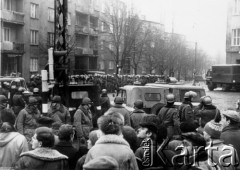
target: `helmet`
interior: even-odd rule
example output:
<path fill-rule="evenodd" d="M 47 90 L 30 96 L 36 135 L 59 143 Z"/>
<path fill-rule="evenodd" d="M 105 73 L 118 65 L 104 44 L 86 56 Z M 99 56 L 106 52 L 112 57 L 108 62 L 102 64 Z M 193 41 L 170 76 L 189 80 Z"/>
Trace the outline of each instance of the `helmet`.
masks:
<path fill-rule="evenodd" d="M 92 104 L 92 102 L 90 98 L 86 97 L 84 99 L 83 97 L 82 104 L 83 105 Z"/>
<path fill-rule="evenodd" d="M 189 91 L 184 94 L 184 98 L 190 98 L 198 96 L 197 95 L 197 93 L 192 91 Z"/>
<path fill-rule="evenodd" d="M 143 101 L 141 100 L 137 100 L 134 102 L 134 106 L 139 109 L 142 109 L 143 107 Z"/>
<path fill-rule="evenodd" d="M 123 104 L 124 102 L 123 98 L 118 96 L 114 99 L 114 103 L 119 104 Z"/>
<path fill-rule="evenodd" d="M 22 87 L 19 87 L 18 90 L 20 92 L 22 92 L 26 90 Z"/>
<path fill-rule="evenodd" d="M 34 93 L 38 93 L 39 91 L 39 89 L 38 88 L 34 88 L 33 91 Z"/>
<path fill-rule="evenodd" d="M 107 93 L 107 90 L 106 89 L 102 89 L 102 93 Z"/>
<path fill-rule="evenodd" d="M 210 96 L 205 96 L 203 99 L 203 104 L 206 105 L 211 105 L 212 104 L 212 100 Z"/>
<path fill-rule="evenodd" d="M 38 101 L 36 101 L 38 100 L 33 97 L 29 97 L 28 101 L 28 105 L 36 105 Z"/>
<path fill-rule="evenodd" d="M 7 103 L 8 101 L 5 95 L 0 95 L 0 103 Z"/>
<path fill-rule="evenodd" d="M 61 103 L 61 97 L 57 95 L 55 95 L 52 100 L 52 103 Z"/>
<path fill-rule="evenodd" d="M 174 94 L 168 94 L 167 96 L 166 94 L 166 99 L 168 103 L 173 103 L 175 100 L 175 98 Z"/>

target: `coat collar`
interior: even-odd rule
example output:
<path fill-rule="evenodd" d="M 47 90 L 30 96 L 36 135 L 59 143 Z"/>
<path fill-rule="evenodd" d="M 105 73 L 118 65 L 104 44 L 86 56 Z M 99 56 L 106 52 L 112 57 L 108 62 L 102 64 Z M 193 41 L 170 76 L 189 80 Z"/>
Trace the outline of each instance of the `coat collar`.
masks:
<path fill-rule="evenodd" d="M 121 105 L 123 104 L 119 104 L 113 103 L 115 104 L 111 107 L 118 108 L 123 108 L 125 107 Z"/>
<path fill-rule="evenodd" d="M 110 134 L 111 135 L 104 135 L 99 138 L 96 143 L 96 144 L 100 144 L 113 143 L 118 144 L 125 145 L 129 147 L 131 146 L 128 144 L 128 143 L 122 136 Z"/>
<path fill-rule="evenodd" d="M 230 130 L 240 130 L 239 125 L 230 125 L 225 127 L 224 127 L 222 131 L 223 132 Z"/>
<path fill-rule="evenodd" d="M 48 148 L 40 147 L 42 148 L 38 148 L 34 150 L 22 153 L 21 156 L 28 156 L 38 159 L 46 161 L 46 160 L 49 161 L 55 161 L 57 160 L 68 159 L 68 157 L 60 153 L 56 150 Z"/>
<path fill-rule="evenodd" d="M 134 113 L 146 113 L 141 109 L 137 109 L 132 112 Z"/>

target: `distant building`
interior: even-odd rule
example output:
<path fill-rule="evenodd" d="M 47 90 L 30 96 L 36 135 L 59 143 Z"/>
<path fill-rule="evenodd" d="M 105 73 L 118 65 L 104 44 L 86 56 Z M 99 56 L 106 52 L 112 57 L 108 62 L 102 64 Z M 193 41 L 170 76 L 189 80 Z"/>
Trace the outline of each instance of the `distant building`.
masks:
<path fill-rule="evenodd" d="M 240 0 L 230 0 L 228 1 L 227 16 L 227 24 L 226 43 L 226 63 L 229 64 L 240 64 Z"/>

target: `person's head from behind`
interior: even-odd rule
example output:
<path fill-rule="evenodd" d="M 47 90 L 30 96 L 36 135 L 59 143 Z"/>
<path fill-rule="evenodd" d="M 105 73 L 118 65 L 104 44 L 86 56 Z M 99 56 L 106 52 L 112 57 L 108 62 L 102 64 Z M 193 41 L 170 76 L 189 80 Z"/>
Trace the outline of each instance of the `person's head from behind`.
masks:
<path fill-rule="evenodd" d="M 138 146 L 137 145 L 137 139 L 138 141 L 137 137 L 137 133 L 136 132 L 132 127 L 128 126 L 123 126 L 122 130 L 123 138 L 129 143 L 130 147 L 133 151 L 134 152 L 135 152 Z"/>
<path fill-rule="evenodd" d="M 46 127 L 40 127 L 35 130 L 35 133 L 33 137 L 32 138 L 32 142 L 31 140 L 32 145 L 32 149 L 34 149 L 42 147 L 50 147 L 50 148 L 54 146 L 55 139 L 51 129 Z"/>
<path fill-rule="evenodd" d="M 139 99 L 140 100 L 136 100 L 134 103 L 134 109 L 143 109 L 143 101 Z"/>
<path fill-rule="evenodd" d="M 115 112 L 110 115 L 103 116 L 103 118 L 102 122 L 100 126 L 100 130 L 106 135 L 111 134 L 120 135 L 122 130 L 123 122 L 123 121 L 120 115 L 122 114 L 118 113 Z"/>
<path fill-rule="evenodd" d="M 101 135 L 97 132 L 100 130 L 94 130 L 90 132 L 89 135 L 89 139 L 87 141 L 87 145 L 88 149 L 91 149 L 93 147 L 100 136 Z"/>
<path fill-rule="evenodd" d="M 59 129 L 58 136 L 60 141 L 73 141 L 75 133 L 73 126 L 68 124 L 64 124 L 62 125 L 61 125 Z"/>

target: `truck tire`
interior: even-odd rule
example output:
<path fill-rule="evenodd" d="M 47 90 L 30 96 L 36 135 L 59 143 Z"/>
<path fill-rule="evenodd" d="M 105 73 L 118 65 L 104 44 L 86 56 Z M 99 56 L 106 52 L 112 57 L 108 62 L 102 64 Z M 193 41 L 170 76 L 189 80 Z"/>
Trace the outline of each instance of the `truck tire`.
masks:
<path fill-rule="evenodd" d="M 209 83 L 208 86 L 209 91 L 213 91 L 214 89 L 215 88 L 213 83 Z"/>
<path fill-rule="evenodd" d="M 158 115 L 158 114 L 160 110 L 165 104 L 161 103 L 156 103 L 158 104 L 153 105 L 151 109 L 151 114 L 153 114 Z"/>

